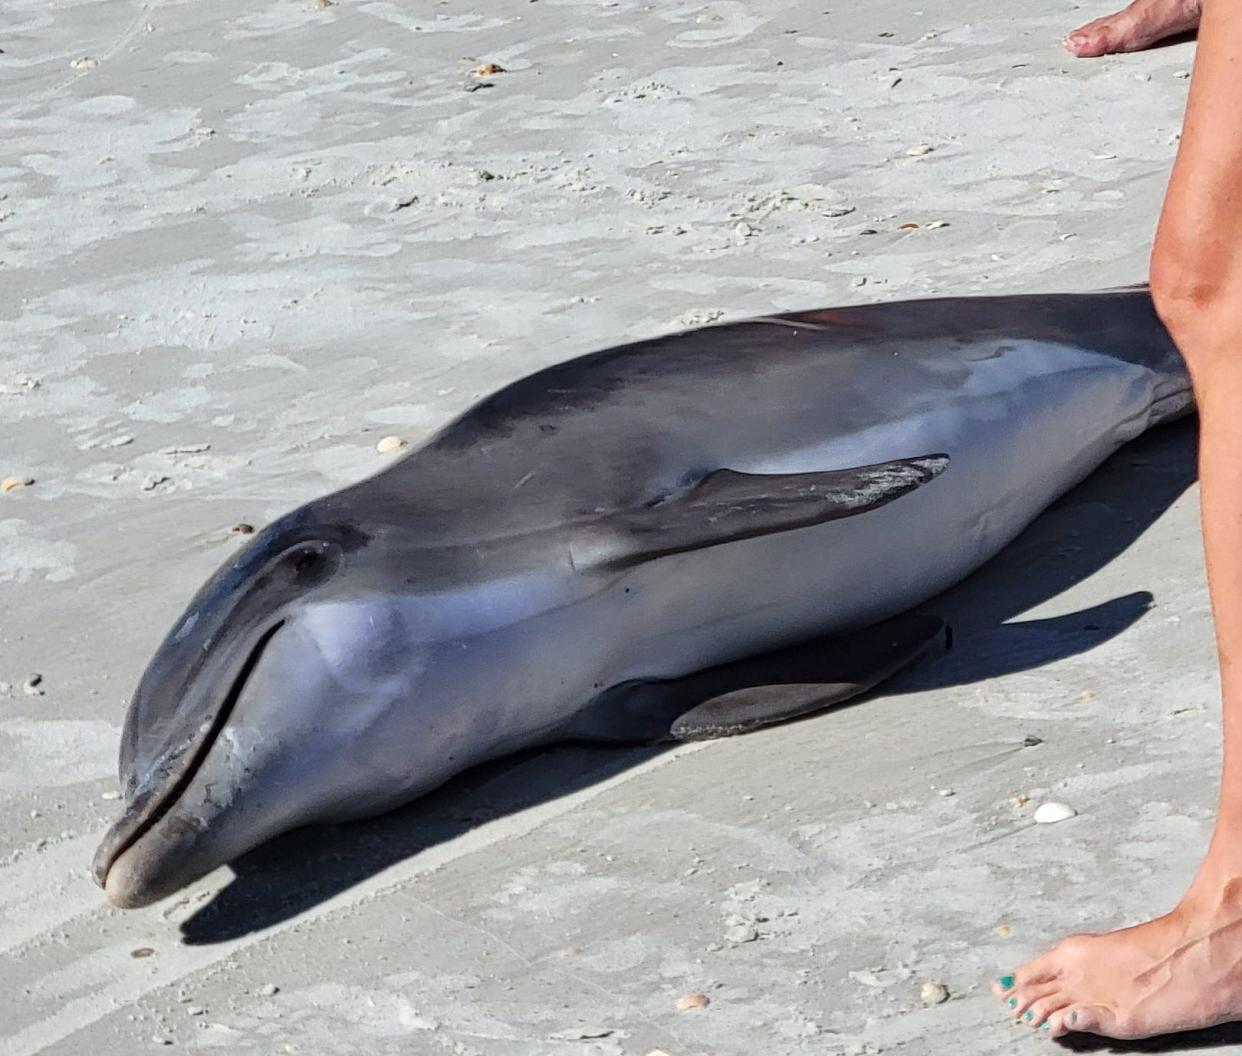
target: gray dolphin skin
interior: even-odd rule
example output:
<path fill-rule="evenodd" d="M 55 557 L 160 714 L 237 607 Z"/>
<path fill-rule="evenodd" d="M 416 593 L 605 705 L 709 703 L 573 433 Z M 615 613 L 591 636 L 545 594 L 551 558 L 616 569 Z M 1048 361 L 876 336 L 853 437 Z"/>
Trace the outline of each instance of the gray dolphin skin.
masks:
<path fill-rule="evenodd" d="M 129 707 L 119 758 L 125 810 L 96 853 L 94 875 L 114 904 L 128 908 L 159 900 L 274 836 L 303 825 L 375 816 L 426 793 L 469 766 L 518 750 L 571 738 L 632 743 L 730 734 L 818 710 L 876 685 L 944 636 L 939 619 L 911 611 L 991 558 L 1047 505 L 1137 435 L 1192 408 L 1187 372 L 1142 289 L 1098 294 L 940 299 L 791 314 L 692 331 L 597 352 L 530 375 L 479 403 L 422 446 L 370 479 L 300 507 L 264 529 L 199 591 L 151 661 Z"/>

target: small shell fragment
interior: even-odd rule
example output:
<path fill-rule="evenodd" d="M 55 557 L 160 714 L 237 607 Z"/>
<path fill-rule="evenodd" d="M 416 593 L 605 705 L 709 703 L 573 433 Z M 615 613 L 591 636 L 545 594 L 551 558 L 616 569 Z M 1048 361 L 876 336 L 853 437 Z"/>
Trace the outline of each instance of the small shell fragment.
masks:
<path fill-rule="evenodd" d="M 476 67 L 471 73 L 477 77 L 487 77 L 506 72 L 508 71 L 497 63 L 489 62 Z"/>
<path fill-rule="evenodd" d="M 939 220 L 929 222 L 924 226 L 928 229 L 941 229 L 950 226 L 949 221 Z"/>
<path fill-rule="evenodd" d="M 334 5 L 334 0 L 314 0 L 312 7 L 316 10 L 324 10 Z"/>
<path fill-rule="evenodd" d="M 759 938 L 759 931 L 752 925 L 744 923 L 739 923 L 728 928 L 725 933 L 726 942 L 737 945 L 753 942 Z"/>
<path fill-rule="evenodd" d="M 710 1004 L 710 1000 L 705 994 L 699 993 L 690 993 L 680 996 L 676 1002 L 678 1011 L 685 1011 L 705 1008 Z"/>
<path fill-rule="evenodd" d="M 150 947 L 140 947 L 131 951 L 130 956 L 136 959 L 142 959 L 152 956 L 156 951 Z"/>
<path fill-rule="evenodd" d="M 15 490 L 33 485 L 35 482 L 33 478 L 25 476 L 9 476 L 0 481 L 0 491 L 8 493 Z"/>
<path fill-rule="evenodd" d="M 98 66 L 98 60 L 92 57 L 86 56 L 81 56 L 71 60 L 69 65 L 76 70 L 82 71 L 94 69 Z"/>
<path fill-rule="evenodd" d="M 400 437 L 395 435 L 391 435 L 383 438 L 376 443 L 376 451 L 381 454 L 387 454 L 395 452 L 406 446 L 406 441 Z"/>
<path fill-rule="evenodd" d="M 1042 803 L 1035 811 L 1033 817 L 1035 822 L 1039 824 L 1051 824 L 1070 819 L 1078 814 L 1075 809 L 1064 803 L 1053 801 Z"/>
<path fill-rule="evenodd" d="M 923 983 L 920 989 L 920 1000 L 923 1005 L 929 1007 L 946 1002 L 950 996 L 949 990 L 943 983 L 929 981 Z"/>
<path fill-rule="evenodd" d="M 927 144 L 918 144 L 909 148 L 905 152 L 907 156 L 915 157 L 924 156 L 933 152 L 934 148 Z"/>
<path fill-rule="evenodd" d="M 230 534 L 247 535 L 253 534 L 255 530 L 254 526 L 245 522 L 239 522 L 232 525 L 229 530 Z"/>

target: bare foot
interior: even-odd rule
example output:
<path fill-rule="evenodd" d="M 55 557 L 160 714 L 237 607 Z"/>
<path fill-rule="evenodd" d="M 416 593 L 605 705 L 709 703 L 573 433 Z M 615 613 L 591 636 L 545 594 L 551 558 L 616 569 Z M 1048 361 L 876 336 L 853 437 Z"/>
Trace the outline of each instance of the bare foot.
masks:
<path fill-rule="evenodd" d="M 1148 923 L 1108 934 L 1072 936 L 998 981 L 992 989 L 1018 1022 L 1057 1038 L 1071 1032 L 1092 1033 L 1118 1039 L 1137 1039 L 1213 1026 L 1242 1019 L 1242 880 L 1235 871 L 1231 879 L 1213 884 L 1200 878 L 1176 911 Z"/>
<path fill-rule="evenodd" d="M 1079 57 L 1096 57 L 1108 54 L 1143 50 L 1168 37 L 1198 29 L 1203 0 L 1134 0 L 1125 9 L 1087 23 L 1071 32 L 1063 42 L 1067 50 Z"/>

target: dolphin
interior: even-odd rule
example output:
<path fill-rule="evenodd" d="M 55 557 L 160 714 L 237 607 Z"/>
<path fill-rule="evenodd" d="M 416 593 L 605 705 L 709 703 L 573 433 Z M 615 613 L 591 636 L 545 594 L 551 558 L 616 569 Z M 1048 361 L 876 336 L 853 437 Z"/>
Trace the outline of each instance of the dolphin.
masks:
<path fill-rule="evenodd" d="M 728 735 L 823 709 L 877 685 L 946 635 L 940 619 L 915 609 L 990 559 L 1044 508 L 1142 431 L 1192 410 L 1189 375 L 1142 288 L 1104 293 L 936 299 L 784 314 L 694 330 L 599 351 L 537 372 L 484 399 L 416 450 L 369 479 L 306 504 L 268 525 L 201 587 L 151 660 L 130 703 L 119 753 L 124 810 L 97 850 L 93 875 L 117 907 L 149 905 L 288 829 L 377 815 L 426 793 L 468 767 L 517 750 L 569 739 L 623 743 Z"/>

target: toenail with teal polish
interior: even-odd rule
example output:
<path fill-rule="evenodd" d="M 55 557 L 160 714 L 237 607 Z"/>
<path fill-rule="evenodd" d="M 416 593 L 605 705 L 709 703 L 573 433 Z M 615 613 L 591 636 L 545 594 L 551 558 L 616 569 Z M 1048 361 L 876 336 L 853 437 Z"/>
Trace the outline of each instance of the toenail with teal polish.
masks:
<path fill-rule="evenodd" d="M 1012 1008 L 1016 1008 L 1018 1002 L 1017 1001 L 1016 996 L 1008 999 L 1007 1003 L 1008 1007 Z"/>
<path fill-rule="evenodd" d="M 1043 1022 L 1041 1029 L 1044 1031 L 1050 1031 L 1050 1022 Z"/>
<path fill-rule="evenodd" d="M 1022 1017 L 1026 1021 L 1030 1021 L 1034 1018 L 1034 1014 L 1032 1010 L 1027 1010 Z"/>
<path fill-rule="evenodd" d="M 1004 990 L 1008 990 L 1012 989 L 1015 983 L 1015 977 L 1012 975 L 1004 975 L 998 979 L 999 986 Z"/>

